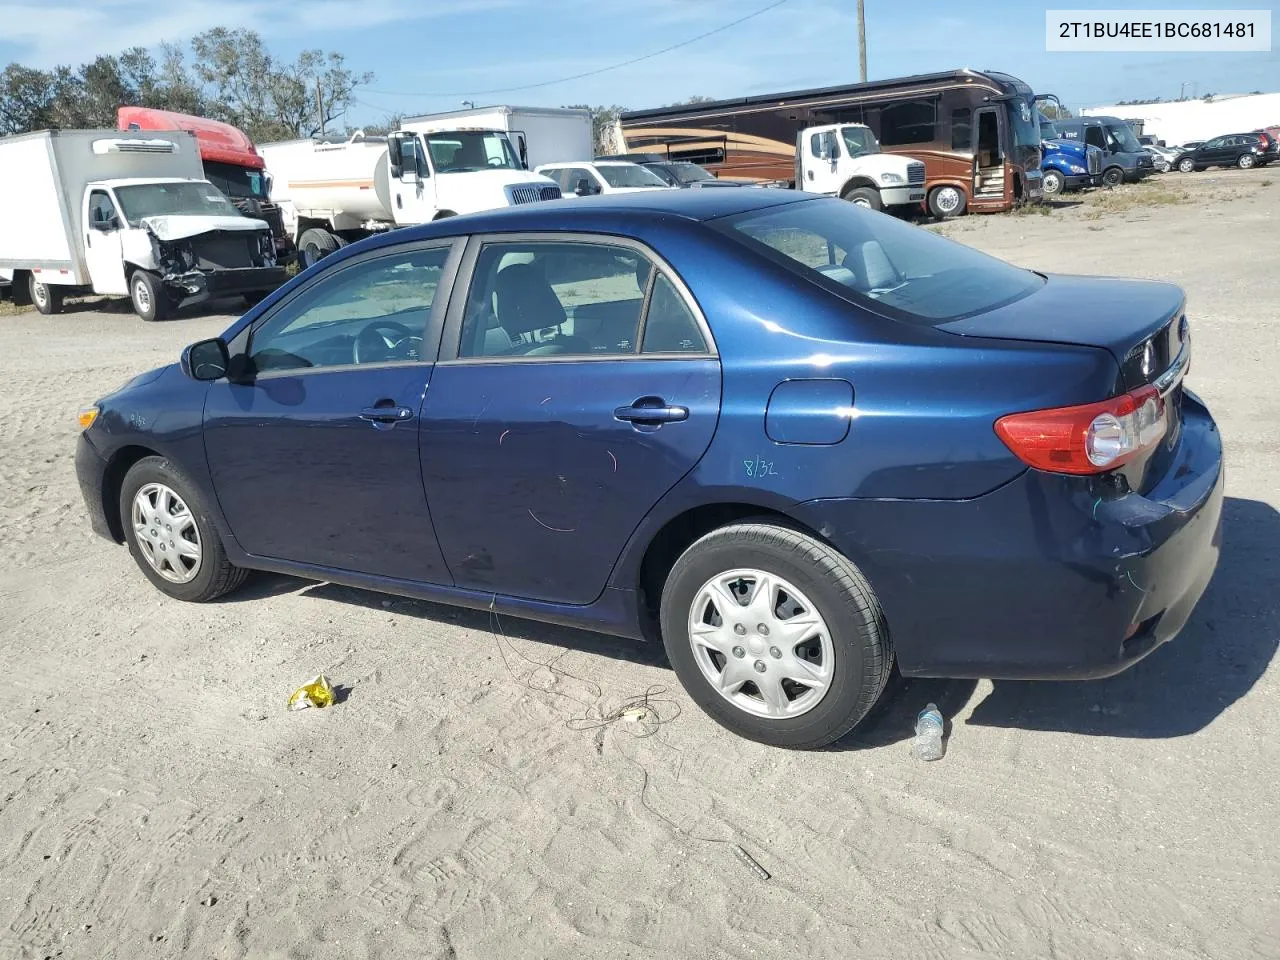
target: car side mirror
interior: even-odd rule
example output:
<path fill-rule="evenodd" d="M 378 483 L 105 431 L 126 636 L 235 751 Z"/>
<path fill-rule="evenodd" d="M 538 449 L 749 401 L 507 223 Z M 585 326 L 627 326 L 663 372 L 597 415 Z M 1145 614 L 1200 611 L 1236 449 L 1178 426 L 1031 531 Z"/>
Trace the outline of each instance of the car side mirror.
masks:
<path fill-rule="evenodd" d="M 101 232 L 110 232 L 119 228 L 119 221 L 117 216 L 113 215 L 104 220 L 96 220 L 91 223 L 92 228 Z"/>
<path fill-rule="evenodd" d="M 220 337 L 194 343 L 185 348 L 181 356 L 180 365 L 183 373 L 191 379 L 199 381 L 213 381 L 226 376 L 230 367 L 230 357 L 226 342 Z"/>

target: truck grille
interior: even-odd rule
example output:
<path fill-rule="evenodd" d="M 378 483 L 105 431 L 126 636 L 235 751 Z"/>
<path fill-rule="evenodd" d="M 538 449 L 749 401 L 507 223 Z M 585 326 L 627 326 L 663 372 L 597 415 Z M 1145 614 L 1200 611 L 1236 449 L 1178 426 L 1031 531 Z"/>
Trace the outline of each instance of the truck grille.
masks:
<path fill-rule="evenodd" d="M 925 165 L 920 162 L 913 162 L 908 164 L 907 171 L 908 184 L 921 184 L 925 182 Z"/>
<path fill-rule="evenodd" d="M 1101 152 L 1095 147 L 1089 147 L 1086 152 L 1088 174 L 1095 175 L 1100 173 L 1101 165 Z"/>
<path fill-rule="evenodd" d="M 512 204 L 520 204 L 557 199 L 561 198 L 561 192 L 559 187 L 554 185 L 516 185 L 508 188 Z"/>
<path fill-rule="evenodd" d="M 255 231 L 235 231 L 237 232 L 214 233 L 192 238 L 191 244 L 198 269 L 209 270 L 250 267 L 258 264 L 261 259 L 259 252 L 259 233 Z"/>

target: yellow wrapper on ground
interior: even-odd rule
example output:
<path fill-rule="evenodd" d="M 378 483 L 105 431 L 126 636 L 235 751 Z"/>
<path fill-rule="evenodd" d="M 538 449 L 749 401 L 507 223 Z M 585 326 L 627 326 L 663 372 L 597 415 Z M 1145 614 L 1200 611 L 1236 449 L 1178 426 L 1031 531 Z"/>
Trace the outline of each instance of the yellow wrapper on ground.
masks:
<path fill-rule="evenodd" d="M 287 706 L 290 711 L 305 709 L 309 707 L 324 708 L 332 705 L 335 701 L 335 690 L 325 676 L 319 675 L 310 682 L 297 689 L 289 698 Z"/>

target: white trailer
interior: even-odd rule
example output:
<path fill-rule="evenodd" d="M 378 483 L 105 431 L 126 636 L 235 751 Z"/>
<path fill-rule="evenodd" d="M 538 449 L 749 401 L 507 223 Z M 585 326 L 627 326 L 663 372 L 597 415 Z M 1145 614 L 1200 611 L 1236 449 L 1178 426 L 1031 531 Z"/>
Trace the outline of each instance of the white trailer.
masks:
<path fill-rule="evenodd" d="M 44 314 L 58 313 L 65 295 L 90 294 L 131 297 L 136 312 L 146 320 L 163 319 L 174 306 L 224 295 L 262 296 L 283 281 L 286 273 L 276 265 L 269 227 L 263 221 L 245 217 L 205 179 L 195 138 L 186 131 L 162 132 L 99 131 L 43 131 L 0 139 L 0 272 L 9 276 L 15 301 L 34 304 Z"/>
<path fill-rule="evenodd" d="M 550 163 L 591 161 L 595 156 L 592 119 L 587 109 L 526 107 L 499 105 L 409 118 L 402 122 L 401 129 L 424 133 L 436 133 L 447 130 L 500 130 L 508 133 L 526 167 L 532 169 Z"/>
<path fill-rule="evenodd" d="M 308 266 L 347 243 L 392 228 L 420 224 L 450 216 L 483 211 L 560 197 L 560 189 L 552 180 L 527 171 L 505 130 L 461 128 L 447 124 L 428 130 L 403 128 L 386 137 L 366 137 L 359 131 L 344 143 L 305 140 L 259 145 L 271 178 L 271 199 L 280 205 L 286 229 L 292 231 L 302 265 Z"/>

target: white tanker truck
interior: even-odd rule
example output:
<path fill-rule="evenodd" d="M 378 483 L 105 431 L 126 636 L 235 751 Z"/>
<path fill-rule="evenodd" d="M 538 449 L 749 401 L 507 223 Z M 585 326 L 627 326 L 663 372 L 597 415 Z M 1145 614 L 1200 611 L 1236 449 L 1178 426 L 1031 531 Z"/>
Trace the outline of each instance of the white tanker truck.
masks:
<path fill-rule="evenodd" d="M 271 200 L 279 205 L 286 229 L 292 234 L 304 268 L 345 244 L 388 229 L 419 224 L 450 216 L 561 197 L 557 183 L 527 170 L 505 131 L 480 129 L 429 130 L 416 123 L 387 137 L 368 137 L 359 131 L 345 142 L 329 143 L 306 139 L 258 146 L 271 179 Z"/>

